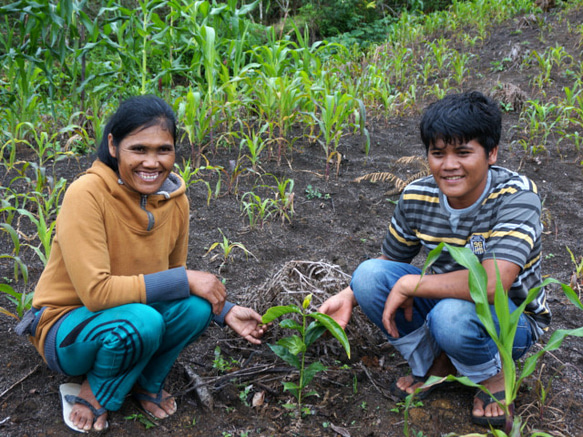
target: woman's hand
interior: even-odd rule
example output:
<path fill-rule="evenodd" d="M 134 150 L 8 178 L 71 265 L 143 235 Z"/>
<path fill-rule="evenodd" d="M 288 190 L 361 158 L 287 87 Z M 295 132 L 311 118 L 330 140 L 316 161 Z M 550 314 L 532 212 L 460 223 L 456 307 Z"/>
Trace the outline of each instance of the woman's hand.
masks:
<path fill-rule="evenodd" d="M 348 287 L 326 300 L 321 306 L 318 311 L 331 317 L 344 329 L 345 329 L 351 317 L 353 308 L 357 303 L 355 299 L 353 291 Z"/>
<path fill-rule="evenodd" d="M 206 272 L 191 270 L 186 271 L 191 295 L 192 294 L 198 296 L 208 301 L 212 306 L 212 312 L 215 314 L 220 314 L 225 303 L 226 297 L 226 290 L 224 284 L 213 274 Z"/>
<path fill-rule="evenodd" d="M 267 330 L 267 325 L 262 324 L 260 315 L 252 309 L 250 308 L 239 306 L 235 306 L 224 316 L 225 323 L 239 335 L 251 343 L 256 344 L 261 344 L 260 339 Z"/>

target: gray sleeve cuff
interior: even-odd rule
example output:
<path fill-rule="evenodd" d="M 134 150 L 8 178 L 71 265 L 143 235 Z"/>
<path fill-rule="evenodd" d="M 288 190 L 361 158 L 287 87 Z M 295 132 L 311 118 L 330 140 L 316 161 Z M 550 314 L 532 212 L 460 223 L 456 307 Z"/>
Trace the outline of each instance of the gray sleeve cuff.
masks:
<path fill-rule="evenodd" d="M 222 327 L 225 326 L 225 317 L 230 310 L 235 306 L 235 304 L 228 301 L 226 301 L 222 311 L 220 314 L 216 315 L 213 316 L 213 321 Z"/>
<path fill-rule="evenodd" d="M 167 301 L 186 298 L 190 295 L 190 291 L 186 271 L 184 267 L 180 267 L 168 270 L 151 274 L 144 275 L 146 290 L 146 303 L 150 303 L 162 301 Z"/>

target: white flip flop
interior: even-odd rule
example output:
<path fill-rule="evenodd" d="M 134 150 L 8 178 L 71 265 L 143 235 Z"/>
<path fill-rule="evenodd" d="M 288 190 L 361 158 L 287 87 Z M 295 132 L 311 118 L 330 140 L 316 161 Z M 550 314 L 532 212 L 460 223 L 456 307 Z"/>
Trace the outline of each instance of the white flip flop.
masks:
<path fill-rule="evenodd" d="M 88 407 L 94 413 L 94 419 L 107 412 L 104 408 L 97 410 L 84 399 L 78 397 L 82 385 L 74 383 L 66 383 L 60 385 L 59 389 L 61 396 L 63 415 L 64 423 L 70 428 L 75 431 L 83 433 L 88 433 L 88 431 L 79 428 L 74 425 L 70 418 L 70 415 L 74 404 L 79 403 Z M 105 430 L 110 425 L 106 422 Z"/>

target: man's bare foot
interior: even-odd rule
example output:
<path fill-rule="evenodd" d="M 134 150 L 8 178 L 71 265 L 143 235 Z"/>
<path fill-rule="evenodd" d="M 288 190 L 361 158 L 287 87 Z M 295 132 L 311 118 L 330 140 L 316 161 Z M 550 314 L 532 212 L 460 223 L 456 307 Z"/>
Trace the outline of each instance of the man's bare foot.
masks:
<path fill-rule="evenodd" d="M 72 408 L 69 418 L 76 427 L 89 432 L 92 428 L 96 431 L 103 431 L 107 426 L 107 413 L 95 418 L 93 413 L 87 406 L 77 403 L 75 403 Z M 102 407 L 97 400 L 94 395 L 87 379 L 82 384 L 78 397 L 83 399 L 90 403 L 97 411 Z"/>
<path fill-rule="evenodd" d="M 176 402 L 173 396 L 165 390 L 163 390 L 158 394 L 148 392 L 140 388 L 136 388 L 134 391 L 135 397 L 143 409 L 157 419 L 164 419 L 174 414 L 177 410 Z"/>
<path fill-rule="evenodd" d="M 433 376 L 444 377 L 457 372 L 455 367 L 451 362 L 448 356 L 444 353 L 443 353 L 437 357 L 425 376 Z M 399 378 L 396 382 L 396 386 L 401 390 L 409 394 L 413 393 L 418 388 L 420 387 L 425 383 L 412 375 L 407 375 Z"/>
<path fill-rule="evenodd" d="M 504 410 L 495 402 L 490 403 L 484 410 L 484 402 L 475 396 L 472 415 L 476 417 L 493 417 L 504 416 Z M 504 376 L 501 370 L 499 373 L 481 382 L 480 384 L 487 388 L 492 394 L 502 391 L 504 391 Z"/>

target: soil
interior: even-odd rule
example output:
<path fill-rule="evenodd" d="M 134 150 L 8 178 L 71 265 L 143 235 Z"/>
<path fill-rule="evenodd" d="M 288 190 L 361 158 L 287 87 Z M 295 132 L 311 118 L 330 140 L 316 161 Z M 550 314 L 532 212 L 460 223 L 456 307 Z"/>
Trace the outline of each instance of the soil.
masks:
<path fill-rule="evenodd" d="M 308 353 L 308 361 L 320 360 L 329 367 L 312 381 L 311 387 L 318 395 L 305 398 L 306 413 L 301 419 L 284 405 L 294 399 L 282 389 L 282 381 L 297 381 L 297 373 L 271 352 L 266 343 L 274 344 L 284 331 L 274 326 L 259 347 L 237 338 L 228 328 L 211 327 L 205 335 L 181 354 L 168 379 L 166 388 L 176 395 L 179 409 L 175 415 L 150 427 L 134 402 L 128 399 L 120 411 L 109 413 L 109 433 L 118 436 L 156 435 L 213 436 L 361 436 L 372 437 L 404 435 L 407 422 L 416 435 L 433 436 L 489 431 L 470 423 L 470 411 L 474 390 L 455 383 L 437 391 L 405 416 L 403 407 L 390 394 L 390 384 L 409 369 L 403 360 L 358 311 L 347 330 L 353 353 L 349 360 L 334 338 L 320 339 Z M 272 305 L 299 302 L 311 291 L 316 306 L 327 296 L 346 285 L 350 274 L 362 261 L 377 255 L 398 195 L 386 194 L 395 187 L 387 182 L 354 182 L 355 178 L 374 172 L 392 172 L 404 179 L 418 170 L 415 166 L 395 163 L 401 156 L 425 155 L 418 134 L 419 113 L 388 119 L 370 119 L 371 151 L 367 157 L 363 152 L 363 140 L 358 136 L 344 136 L 340 147 L 343 157 L 339 170 L 325 178 L 321 148 L 301 138 L 280 164 L 273 160 L 262 162 L 263 172 L 275 175 L 279 180 L 294 179 L 294 214 L 290 223 L 274 219 L 252 230 L 240 210 L 240 197 L 259 183 L 255 177 L 241 176 L 236 187 L 207 204 L 206 189 L 201 183 L 187 189 L 192 208 L 189 267 L 214 272 L 226 282 L 230 300 L 252 306 L 261 314 Z M 569 283 L 575 268 L 565 246 L 577 256 L 583 255 L 583 228 L 581 218 L 583 199 L 582 152 L 551 135 L 540 154 L 527 154 L 517 142 L 524 133 L 516 111 L 505 113 L 503 135 L 498 164 L 530 176 L 538 185 L 544 204 L 544 275 Z M 58 385 L 73 379 L 50 372 L 28 341 L 14 334 L 15 319 L 2 315 L 0 319 L 0 434 L 7 437 L 73 435 L 62 421 Z M 560 72 L 554 72 L 543 96 L 529 85 L 536 68 L 511 68 L 493 72 L 492 62 L 501 62 L 515 45 L 542 52 L 548 47 L 563 46 L 581 63 L 581 37 L 568 29 L 583 22 L 583 9 L 564 17 L 551 10 L 534 21 L 522 16 L 489 30 L 489 37 L 471 49 L 474 56 L 470 81 L 463 88 L 492 92 L 498 82 L 520 87 L 527 97 L 550 103 L 574 82 Z M 583 339 L 567 338 L 558 350 L 541 358 L 533 375 L 523 382 L 516 401 L 516 411 L 525 424 L 524 436 L 538 430 L 557 436 L 583 436 Z M 581 327 L 581 311 L 570 304 L 558 286 L 549 286 L 549 301 L 553 314 L 552 330 L 542 338 L 543 344 L 555 330 Z M 243 251 L 235 248 L 227 262 L 204 255 L 213 242 L 223 241 L 219 229 L 232 241 L 241 243 L 253 256 L 246 257 Z M 88 156 L 56 163 L 55 174 L 70 181 L 90 165 L 93 158 Z M 42 271 L 42 265 L 30 248 L 20 254 L 29 267 L 31 290 Z M 228 168 L 229 161 L 237 158 L 235 149 L 209 153 L 210 162 Z M 0 236 L 0 253 L 11 253 L 11 242 L 3 232 Z M 12 265 L 2 260 L 0 277 L 12 278 Z M 34 232 L 24 220 L 20 223 L 24 234 L 34 237 Z M 14 312 L 14 306 L 2 294 L 0 305 Z M 214 353 L 218 346 L 225 365 L 220 367 Z M 212 401 L 199 399 L 205 387 Z M 35 159 L 22 149 L 19 159 Z M 306 195 L 309 185 L 316 197 Z M 185 157 L 189 151 L 182 146 L 180 153 Z M 418 103 L 421 109 L 428 101 Z"/>

